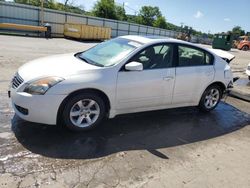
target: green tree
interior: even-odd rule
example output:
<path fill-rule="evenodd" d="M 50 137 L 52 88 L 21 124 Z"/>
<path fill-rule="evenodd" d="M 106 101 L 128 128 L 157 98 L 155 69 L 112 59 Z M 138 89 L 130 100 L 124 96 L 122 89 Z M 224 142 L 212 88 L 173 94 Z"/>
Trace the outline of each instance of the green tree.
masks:
<path fill-rule="evenodd" d="M 42 3 L 38 0 L 14 0 L 15 3 L 26 4 L 37 6 L 40 6 L 41 4 Z"/>
<path fill-rule="evenodd" d="M 95 4 L 93 9 L 92 12 L 94 16 L 105 18 L 112 19 L 117 19 L 116 10 L 116 6 L 114 0 L 101 0 L 99 1 Z"/>
<path fill-rule="evenodd" d="M 126 13 L 124 7 L 120 6 L 115 6 L 115 10 L 116 14 L 118 20 L 125 21 L 127 21 L 127 18 Z"/>
<path fill-rule="evenodd" d="M 153 26 L 156 27 L 166 29 L 167 28 L 167 24 L 166 20 L 164 16 L 162 16 L 158 17 L 153 23 Z"/>
<path fill-rule="evenodd" d="M 139 15 L 137 19 L 137 22 L 140 24 L 151 26 L 153 26 L 154 21 L 159 17 L 163 16 L 162 15 L 159 9 L 159 7 L 145 6 L 144 6 L 140 9 L 139 14 Z"/>
<path fill-rule="evenodd" d="M 137 16 L 135 15 L 126 15 L 127 19 L 128 22 L 137 23 Z"/>
<path fill-rule="evenodd" d="M 232 30 L 232 35 L 233 33 L 234 38 L 238 38 L 240 36 L 245 35 L 245 31 L 239 26 L 235 26 Z"/>
<path fill-rule="evenodd" d="M 166 29 L 171 30 L 177 31 L 181 31 L 181 27 L 175 25 L 171 23 L 167 23 L 166 28 Z"/>
<path fill-rule="evenodd" d="M 67 9 L 68 12 L 70 12 L 78 14 L 85 14 L 85 12 L 84 7 L 80 5 L 81 6 L 69 6 Z"/>
<path fill-rule="evenodd" d="M 73 5 L 72 1 L 68 1 L 63 4 L 61 3 L 59 3 L 54 0 L 44 0 L 44 7 L 46 8 L 58 10 L 70 12 L 81 14 L 85 13 L 84 8 L 81 6 L 73 6 Z M 14 0 L 15 3 L 26 4 L 32 5 L 35 6 L 41 6 L 41 1 L 39 0 Z"/>

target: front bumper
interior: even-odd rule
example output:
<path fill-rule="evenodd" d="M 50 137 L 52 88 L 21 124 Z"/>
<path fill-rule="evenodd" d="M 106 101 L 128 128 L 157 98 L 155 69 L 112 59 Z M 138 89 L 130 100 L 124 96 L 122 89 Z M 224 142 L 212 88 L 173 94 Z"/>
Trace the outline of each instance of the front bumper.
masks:
<path fill-rule="evenodd" d="M 54 125 L 57 123 L 57 115 L 59 107 L 62 102 L 66 96 L 67 95 L 33 95 L 23 92 L 17 92 L 16 89 L 11 88 L 10 92 L 12 103 L 12 105 L 16 114 L 22 119 L 32 122 Z"/>

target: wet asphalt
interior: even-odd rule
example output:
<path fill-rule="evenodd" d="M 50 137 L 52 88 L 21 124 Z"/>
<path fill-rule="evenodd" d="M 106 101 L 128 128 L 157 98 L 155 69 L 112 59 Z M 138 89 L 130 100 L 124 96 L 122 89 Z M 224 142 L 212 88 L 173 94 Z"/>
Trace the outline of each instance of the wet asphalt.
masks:
<path fill-rule="evenodd" d="M 173 161 L 177 159 L 186 160 L 185 150 L 175 153 L 175 148 L 182 146 L 189 145 L 192 149 L 198 142 L 203 142 L 239 131 L 250 124 L 249 104 L 233 98 L 225 99 L 234 105 L 233 106 L 222 101 L 215 110 L 209 113 L 200 112 L 196 107 L 181 108 L 141 113 L 124 115 L 109 120 L 105 120 L 97 129 L 86 132 L 72 132 L 63 127 L 39 124 L 28 122 L 17 117 L 13 112 L 10 105 L 5 102 L 10 100 L 4 95 L 0 103 L 0 120 L 1 124 L 0 131 L 0 172 L 7 183 L 0 183 L 4 187 L 9 187 L 9 185 L 16 187 L 23 184 L 32 187 L 59 182 L 60 187 L 66 183 L 56 178 L 57 174 L 62 175 L 64 171 L 69 172 L 62 177 L 71 181 L 65 187 L 73 187 L 81 182 L 79 178 L 72 184 L 76 167 L 78 172 L 82 170 L 83 176 L 86 172 L 87 167 L 96 172 L 91 175 L 84 184 L 79 187 L 95 187 L 100 184 L 100 179 L 107 184 L 106 175 L 110 176 L 110 169 L 106 169 L 98 176 L 93 175 L 104 165 L 109 165 L 114 166 L 125 165 L 126 160 L 133 164 L 132 167 L 125 167 L 125 173 L 135 168 L 142 168 L 143 172 L 140 171 L 135 173 L 136 178 L 124 187 L 134 187 L 133 183 L 138 182 L 137 178 L 142 177 L 146 174 L 151 174 L 146 171 L 154 165 L 154 160 L 162 160 Z M 145 151 L 152 157 L 145 160 L 145 164 L 137 163 L 138 155 L 142 158 Z M 171 152 L 170 155 L 160 151 L 169 148 Z M 236 108 L 241 106 L 246 108 L 247 113 Z M 116 161 L 121 155 L 122 157 L 118 164 L 109 161 Z M 130 174 L 127 174 L 125 180 L 134 176 Z M 124 155 L 130 155 L 130 159 L 125 159 Z M 133 151 L 140 151 L 134 156 Z M 117 174 L 110 177 L 116 179 Z M 40 173 L 46 174 L 45 179 Z M 92 179 L 98 179 L 97 183 Z M 113 184 L 120 187 L 117 183 Z"/>
<path fill-rule="evenodd" d="M 113 119 L 106 120 L 97 128 L 91 131 L 85 132 L 73 132 L 61 126 L 46 125 L 28 122 L 21 119 L 13 113 L 10 103 L 10 99 L 4 94 L 0 103 L 1 108 L 0 113 L 1 124 L 0 131 L 3 136 L 0 136 L 1 149 L 0 152 L 1 157 L 0 162 L 3 162 L 5 158 L 23 150 L 46 157 L 57 159 L 94 159 L 111 155 L 118 152 L 134 150 L 146 150 L 154 155 L 164 158 L 169 158 L 155 151 L 158 149 L 172 147 L 189 143 L 192 143 L 214 138 L 240 129 L 250 124 L 250 114 L 243 112 L 227 103 L 221 102 L 215 110 L 209 113 L 200 112 L 196 107 L 181 108 L 156 111 L 132 114 L 118 116 Z M 9 144 L 13 141 L 13 137 L 9 134 L 14 135 L 15 148 Z M 6 133 L 6 138 L 3 134 Z"/>
<path fill-rule="evenodd" d="M 36 124 L 21 120 L 16 115 L 11 121 L 11 128 L 20 144 L 28 150 L 34 153 L 53 158 L 70 159 L 89 159 L 102 157 L 122 151 L 137 150 L 146 150 L 151 151 L 162 148 L 177 146 L 183 144 L 183 142 L 190 143 L 196 142 L 208 139 L 232 132 L 245 126 L 250 123 L 250 115 L 244 113 L 225 103 L 221 103 L 217 109 L 209 114 L 203 113 L 195 108 L 185 108 L 159 111 L 127 115 L 121 116 L 111 120 L 107 120 L 96 129 L 88 132 L 78 133 L 68 131 L 59 127 L 46 125 Z"/>

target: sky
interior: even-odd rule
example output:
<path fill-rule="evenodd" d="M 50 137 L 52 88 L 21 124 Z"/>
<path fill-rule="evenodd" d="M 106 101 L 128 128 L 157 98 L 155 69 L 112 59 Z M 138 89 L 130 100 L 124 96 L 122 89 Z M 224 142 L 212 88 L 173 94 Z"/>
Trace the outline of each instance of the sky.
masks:
<path fill-rule="evenodd" d="M 232 29 L 234 26 L 238 25 L 242 27 L 245 31 L 250 31 L 250 0 L 114 0 L 118 4 L 125 4 L 125 9 L 128 14 L 135 14 L 136 10 L 138 14 L 138 12 L 141 7 L 146 5 L 149 6 L 158 6 L 168 22 L 172 23 L 179 26 L 182 24 L 190 26 L 199 31 L 212 33 L 225 32 Z M 96 1 L 97 0 L 72 0 L 75 5 L 82 5 L 87 11 L 91 10 Z M 56 0 L 61 2 L 64 0 Z"/>

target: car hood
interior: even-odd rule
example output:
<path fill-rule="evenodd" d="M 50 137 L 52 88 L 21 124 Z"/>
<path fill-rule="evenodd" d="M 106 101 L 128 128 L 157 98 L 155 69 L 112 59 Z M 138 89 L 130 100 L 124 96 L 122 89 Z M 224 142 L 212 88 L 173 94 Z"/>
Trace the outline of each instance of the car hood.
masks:
<path fill-rule="evenodd" d="M 74 56 L 74 53 L 69 53 L 71 54 L 67 54 L 57 55 L 51 56 L 37 59 L 29 62 L 20 67 L 18 71 L 19 75 L 26 81 L 38 78 L 50 76 L 56 76 L 64 78 L 71 75 L 78 74 L 83 71 L 91 70 L 95 69 L 99 69 L 101 68 L 87 63 L 84 61 L 79 59 Z"/>
<path fill-rule="evenodd" d="M 211 51 L 215 54 L 223 59 L 229 63 L 236 57 L 234 55 L 223 50 L 217 49 L 208 49 Z"/>

